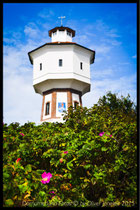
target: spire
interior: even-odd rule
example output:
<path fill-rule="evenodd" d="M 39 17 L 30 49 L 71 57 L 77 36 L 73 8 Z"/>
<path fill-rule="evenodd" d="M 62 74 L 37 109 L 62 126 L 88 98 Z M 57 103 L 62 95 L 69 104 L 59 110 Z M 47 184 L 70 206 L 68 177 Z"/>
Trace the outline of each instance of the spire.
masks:
<path fill-rule="evenodd" d="M 58 17 L 60 19 L 61 17 L 61 27 L 62 25 L 62 19 L 66 18 L 64 17 L 66 16 L 62 16 Z"/>

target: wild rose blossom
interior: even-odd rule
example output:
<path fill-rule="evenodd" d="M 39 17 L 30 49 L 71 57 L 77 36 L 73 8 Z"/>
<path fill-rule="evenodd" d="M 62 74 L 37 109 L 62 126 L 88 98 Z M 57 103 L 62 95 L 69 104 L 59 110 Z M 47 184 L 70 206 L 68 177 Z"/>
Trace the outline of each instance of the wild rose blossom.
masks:
<path fill-rule="evenodd" d="M 21 132 L 20 135 L 24 136 L 23 132 L 22 134 Z"/>
<path fill-rule="evenodd" d="M 102 136 L 106 133 L 102 132 L 98 135 L 101 136 Z M 112 135 L 110 135 L 106 134 L 106 136 L 112 137 Z"/>
<path fill-rule="evenodd" d="M 67 154 L 68 152 L 69 151 L 64 151 L 64 154 Z"/>
<path fill-rule="evenodd" d="M 102 132 L 98 135 L 101 136 L 105 135 L 104 134 L 104 132 Z"/>
<path fill-rule="evenodd" d="M 22 158 L 18 158 L 16 161 L 17 164 L 21 159 Z"/>
<path fill-rule="evenodd" d="M 55 194 L 55 192 L 54 191 L 50 191 L 49 194 Z"/>
<path fill-rule="evenodd" d="M 42 180 L 40 181 L 44 184 L 49 183 L 52 176 L 52 175 L 49 171 L 48 173 L 44 172 L 42 175 Z"/>

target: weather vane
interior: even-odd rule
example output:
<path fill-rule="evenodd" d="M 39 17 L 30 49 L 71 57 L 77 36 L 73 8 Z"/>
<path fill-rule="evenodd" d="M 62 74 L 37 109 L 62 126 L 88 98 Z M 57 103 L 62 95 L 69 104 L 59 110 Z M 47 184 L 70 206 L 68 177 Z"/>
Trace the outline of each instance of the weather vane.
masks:
<path fill-rule="evenodd" d="M 62 19 L 66 18 L 64 17 L 66 16 L 62 16 L 57 18 L 61 18 L 61 27 L 62 25 Z"/>

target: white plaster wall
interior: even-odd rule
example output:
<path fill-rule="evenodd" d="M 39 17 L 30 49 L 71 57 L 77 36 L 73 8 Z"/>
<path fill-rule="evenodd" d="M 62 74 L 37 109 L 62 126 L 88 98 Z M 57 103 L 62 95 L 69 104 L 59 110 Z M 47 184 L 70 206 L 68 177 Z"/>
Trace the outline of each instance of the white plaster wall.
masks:
<path fill-rule="evenodd" d="M 59 112 L 58 108 L 58 104 L 59 102 L 63 102 L 66 103 L 66 110 L 67 112 L 67 92 L 57 92 L 56 106 L 56 117 L 63 117 L 61 112 Z"/>
<path fill-rule="evenodd" d="M 74 74 L 78 77 L 84 78 L 82 79 L 86 81 L 90 79 L 90 55 L 87 50 L 85 50 L 77 46 L 61 45 L 49 46 L 49 45 L 42 48 L 35 53 L 33 57 L 33 80 L 34 80 L 38 79 L 42 81 L 47 78 L 44 76 L 51 77 L 47 79 L 59 78 L 63 77 L 64 78 L 69 78 L 73 76 L 72 73 L 76 73 Z M 62 61 L 63 63 L 61 67 L 59 65 L 59 59 L 60 59 L 64 60 Z M 83 64 L 83 68 L 81 71 L 80 66 L 80 62 L 84 63 Z M 42 63 L 42 70 L 40 70 L 40 63 Z"/>
<path fill-rule="evenodd" d="M 72 103 L 74 107 L 74 101 L 76 101 L 80 104 L 79 94 L 78 96 L 78 94 L 72 93 Z"/>
<path fill-rule="evenodd" d="M 46 119 L 47 119 L 51 117 L 51 110 L 52 98 L 52 94 L 49 94 L 45 96 L 45 100 L 43 114 L 43 120 Z M 50 114 L 49 115 L 45 115 L 46 103 L 49 102 L 50 102 Z"/>
<path fill-rule="evenodd" d="M 72 42 L 72 37 L 68 35 L 67 34 L 67 30 L 63 31 L 61 31 L 57 30 L 56 33 L 52 33 L 52 37 L 50 38 L 52 38 L 52 42 L 60 41 L 61 42 L 66 42 L 67 41 Z"/>
<path fill-rule="evenodd" d="M 42 78 L 43 80 L 44 75 L 49 74 L 51 74 L 53 80 L 53 77 L 55 77 L 55 74 L 62 74 L 66 73 L 67 74 L 73 72 L 73 46 L 59 45 L 60 46 L 54 45 L 56 46 L 48 46 L 43 48 L 47 49 L 45 50 L 44 51 L 42 47 L 39 51 L 38 49 L 38 56 L 34 57 L 33 62 L 33 79 L 40 78 Z M 59 59 L 60 59 L 64 60 L 62 61 L 63 63 L 61 67 L 59 65 Z M 42 63 L 42 70 L 40 70 L 40 63 Z"/>
<path fill-rule="evenodd" d="M 73 71 L 78 74 L 80 74 L 80 75 L 85 77 L 90 78 L 90 55 L 88 51 L 77 46 L 74 46 L 74 52 L 73 57 L 74 55 L 73 64 Z M 81 71 L 80 66 L 80 62 L 84 63 L 83 64 L 83 68 Z"/>

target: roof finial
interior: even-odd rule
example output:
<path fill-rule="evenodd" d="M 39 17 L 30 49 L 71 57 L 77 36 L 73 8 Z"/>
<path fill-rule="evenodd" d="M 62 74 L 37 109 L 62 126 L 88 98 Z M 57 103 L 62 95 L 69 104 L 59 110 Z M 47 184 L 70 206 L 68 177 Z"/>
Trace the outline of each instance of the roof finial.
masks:
<path fill-rule="evenodd" d="M 62 25 L 62 19 L 66 18 L 64 17 L 66 16 L 62 16 L 57 18 L 61 18 L 61 27 Z"/>

